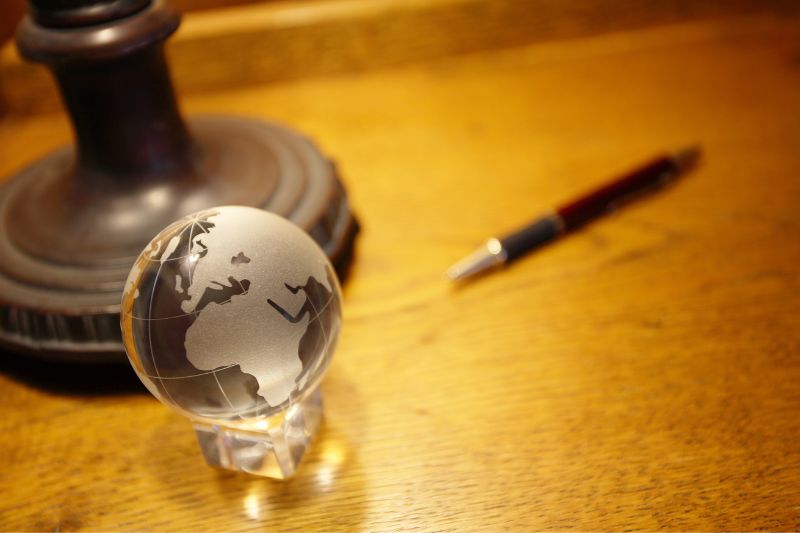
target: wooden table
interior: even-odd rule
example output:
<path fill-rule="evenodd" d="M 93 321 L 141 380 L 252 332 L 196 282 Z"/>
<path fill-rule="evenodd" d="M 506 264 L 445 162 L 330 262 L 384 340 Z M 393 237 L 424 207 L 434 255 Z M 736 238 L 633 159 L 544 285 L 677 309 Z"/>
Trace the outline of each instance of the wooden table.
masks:
<path fill-rule="evenodd" d="M 53 369 L 0 357 L 0 530 L 562 530 L 566 529 L 785 530 L 800 528 L 800 31 L 796 19 L 765 14 L 714 19 L 482 52 L 401 66 L 187 96 L 186 111 L 236 113 L 278 119 L 308 133 L 337 158 L 363 226 L 354 267 L 345 287 L 345 322 L 338 352 L 323 386 L 327 408 L 324 428 L 296 478 L 284 483 L 206 468 L 188 422 L 147 395 L 128 370 Z M 702 142 L 706 157 L 696 172 L 667 191 L 629 207 L 496 274 L 458 288 L 443 281 L 442 270 L 492 233 L 506 230 L 641 160 L 692 141 Z M 0 171 L 4 175 L 70 138 L 62 116 L 42 115 L 0 121 Z"/>

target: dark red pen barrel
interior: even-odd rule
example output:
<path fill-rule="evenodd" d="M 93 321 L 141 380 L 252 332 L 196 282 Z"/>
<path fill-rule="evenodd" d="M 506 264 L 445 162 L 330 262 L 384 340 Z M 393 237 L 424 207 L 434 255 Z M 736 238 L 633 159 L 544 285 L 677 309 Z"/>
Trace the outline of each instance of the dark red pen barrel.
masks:
<path fill-rule="evenodd" d="M 574 229 L 601 215 L 618 203 L 624 202 L 627 198 L 645 190 L 661 184 L 663 180 L 678 171 L 678 167 L 671 157 L 661 157 L 634 170 L 614 181 L 581 197 L 575 201 L 558 208 L 556 212 L 560 216 L 567 231 Z"/>

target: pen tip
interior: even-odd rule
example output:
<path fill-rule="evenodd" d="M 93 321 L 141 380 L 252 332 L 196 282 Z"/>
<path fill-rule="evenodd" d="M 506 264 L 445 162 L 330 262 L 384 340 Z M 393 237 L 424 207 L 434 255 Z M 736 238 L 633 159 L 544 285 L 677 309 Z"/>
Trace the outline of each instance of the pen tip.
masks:
<path fill-rule="evenodd" d="M 505 252 L 498 240 L 493 238 L 457 263 L 452 266 L 446 271 L 445 276 L 451 281 L 458 281 L 475 276 L 505 262 Z"/>
<path fill-rule="evenodd" d="M 472 271 L 471 265 L 462 260 L 447 269 L 445 273 L 445 278 L 452 282 L 456 282 L 467 278 L 471 276 L 473 272 Z"/>
<path fill-rule="evenodd" d="M 445 277 L 450 281 L 456 282 L 464 277 L 463 271 L 462 271 L 454 266 L 450 268 L 445 272 Z"/>

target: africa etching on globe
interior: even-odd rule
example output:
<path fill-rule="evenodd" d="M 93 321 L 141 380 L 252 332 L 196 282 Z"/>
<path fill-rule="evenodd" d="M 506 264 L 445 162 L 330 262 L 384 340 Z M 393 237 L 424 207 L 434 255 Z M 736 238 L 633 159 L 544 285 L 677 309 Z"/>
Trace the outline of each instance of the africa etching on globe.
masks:
<path fill-rule="evenodd" d="M 176 223 L 171 238 L 153 242 L 142 257 L 157 269 L 151 295 L 136 287 L 137 306 L 150 314 L 154 305 L 164 305 L 161 293 L 168 288 L 174 297 L 174 315 L 182 314 L 192 319 L 185 328 L 181 350 L 190 364 L 200 371 L 209 372 L 236 366 L 257 381 L 257 395 L 271 407 L 276 407 L 289 400 L 292 392 L 303 389 L 307 381 L 322 373 L 325 358 L 307 355 L 301 343 L 307 342 L 310 322 L 330 342 L 324 321 L 317 320 L 333 300 L 335 278 L 328 263 L 319 257 L 318 250 L 299 248 L 286 236 L 287 242 L 277 242 L 273 228 L 265 227 L 256 210 L 244 211 L 234 216 L 219 216 L 210 210 Z M 152 355 L 154 371 L 165 394 L 171 394 L 156 363 L 159 335 L 148 326 L 149 347 L 145 351 Z M 225 400 L 240 415 L 245 414 L 232 398 L 214 374 Z M 142 273 L 138 265 L 129 279 L 139 279 Z M 261 231 L 270 234 L 270 238 L 258 238 Z"/>

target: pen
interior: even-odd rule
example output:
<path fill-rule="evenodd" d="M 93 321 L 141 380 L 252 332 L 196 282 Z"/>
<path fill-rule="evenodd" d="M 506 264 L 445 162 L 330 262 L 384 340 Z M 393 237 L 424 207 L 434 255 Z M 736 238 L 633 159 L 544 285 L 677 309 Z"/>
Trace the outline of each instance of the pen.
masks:
<path fill-rule="evenodd" d="M 452 281 L 468 278 L 498 266 L 508 264 L 536 248 L 597 218 L 640 193 L 662 187 L 693 166 L 700 154 L 699 146 L 692 146 L 667 155 L 663 155 L 584 195 L 504 237 L 493 237 L 472 253 L 451 267 L 445 275 Z"/>

